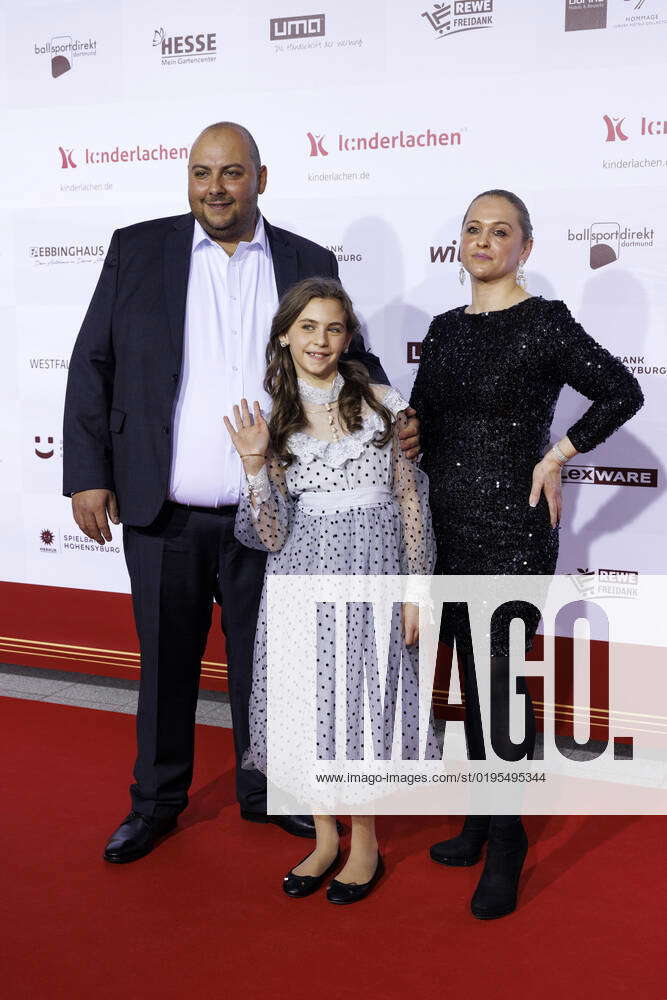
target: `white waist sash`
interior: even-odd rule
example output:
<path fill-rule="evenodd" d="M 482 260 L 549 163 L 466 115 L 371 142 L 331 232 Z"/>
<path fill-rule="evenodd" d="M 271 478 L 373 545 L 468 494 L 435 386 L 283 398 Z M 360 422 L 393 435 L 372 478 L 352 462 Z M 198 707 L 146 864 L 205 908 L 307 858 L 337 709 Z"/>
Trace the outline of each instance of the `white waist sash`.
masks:
<path fill-rule="evenodd" d="M 299 509 L 310 515 L 319 515 L 337 511 L 345 511 L 357 508 L 373 506 L 393 499 L 393 492 L 387 487 L 360 487 L 351 489 L 326 492 L 306 492 L 300 495 L 298 502 Z"/>

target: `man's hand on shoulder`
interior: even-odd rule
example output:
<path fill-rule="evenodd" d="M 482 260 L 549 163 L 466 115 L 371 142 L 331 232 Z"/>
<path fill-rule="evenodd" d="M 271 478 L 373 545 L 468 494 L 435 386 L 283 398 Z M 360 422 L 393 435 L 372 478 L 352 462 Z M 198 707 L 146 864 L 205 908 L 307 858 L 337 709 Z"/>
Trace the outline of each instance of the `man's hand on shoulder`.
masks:
<path fill-rule="evenodd" d="M 420 432 L 420 423 L 415 410 L 409 406 L 406 410 L 402 411 L 404 418 L 403 425 L 398 434 L 401 448 L 406 458 L 415 461 L 421 452 L 419 432 Z"/>
<path fill-rule="evenodd" d="M 78 526 L 84 534 L 101 545 L 112 539 L 108 518 L 115 525 L 120 523 L 116 496 L 113 491 L 106 489 L 91 489 L 74 493 L 72 497 L 72 506 L 73 516 Z"/>

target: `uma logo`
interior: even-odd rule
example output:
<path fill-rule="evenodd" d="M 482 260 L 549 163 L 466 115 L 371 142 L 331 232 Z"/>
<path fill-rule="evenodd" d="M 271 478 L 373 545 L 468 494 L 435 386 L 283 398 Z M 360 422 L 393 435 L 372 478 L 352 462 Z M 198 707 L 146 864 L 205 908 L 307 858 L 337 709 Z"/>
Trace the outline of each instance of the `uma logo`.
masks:
<path fill-rule="evenodd" d="M 73 158 L 73 148 L 66 149 L 61 146 L 58 147 L 61 157 L 61 169 L 76 168 L 77 165 Z"/>
<path fill-rule="evenodd" d="M 295 38 L 321 37 L 325 35 L 325 14 L 294 17 L 286 17 L 274 18 L 270 20 L 270 41 L 284 41 Z"/>
<path fill-rule="evenodd" d="M 310 157 L 319 156 L 317 155 L 327 156 L 329 155 L 324 145 L 325 134 L 315 135 L 308 131 L 307 136 L 310 143 Z"/>
<path fill-rule="evenodd" d="M 611 117 L 607 115 L 602 115 L 607 128 L 606 142 L 612 142 L 618 140 L 623 141 L 627 141 L 629 137 L 624 133 L 622 128 L 625 118 Z"/>

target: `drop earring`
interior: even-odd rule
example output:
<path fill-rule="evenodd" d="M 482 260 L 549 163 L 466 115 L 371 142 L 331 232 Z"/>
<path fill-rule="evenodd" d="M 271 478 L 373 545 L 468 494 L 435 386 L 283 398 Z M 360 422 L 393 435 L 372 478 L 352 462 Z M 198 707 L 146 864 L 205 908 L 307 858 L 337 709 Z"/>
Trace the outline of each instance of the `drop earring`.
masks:
<path fill-rule="evenodd" d="M 459 281 L 462 286 L 465 282 L 466 273 L 465 269 L 462 264 L 459 269 Z"/>
<path fill-rule="evenodd" d="M 524 262 L 520 262 L 516 277 L 516 282 L 524 291 L 527 286 L 527 280 L 526 275 L 524 269 Z"/>

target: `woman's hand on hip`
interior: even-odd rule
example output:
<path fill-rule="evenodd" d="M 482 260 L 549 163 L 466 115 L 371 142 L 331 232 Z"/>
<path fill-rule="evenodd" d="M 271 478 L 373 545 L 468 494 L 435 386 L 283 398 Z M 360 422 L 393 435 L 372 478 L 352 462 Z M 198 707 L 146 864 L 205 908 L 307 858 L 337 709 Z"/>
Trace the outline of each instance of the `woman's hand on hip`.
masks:
<path fill-rule="evenodd" d="M 536 507 L 542 492 L 545 497 L 549 507 L 551 526 L 555 527 L 561 520 L 563 501 L 562 503 L 561 464 L 554 458 L 550 458 L 547 454 L 535 467 L 533 471 L 531 492 L 529 498 L 530 507 Z"/>

